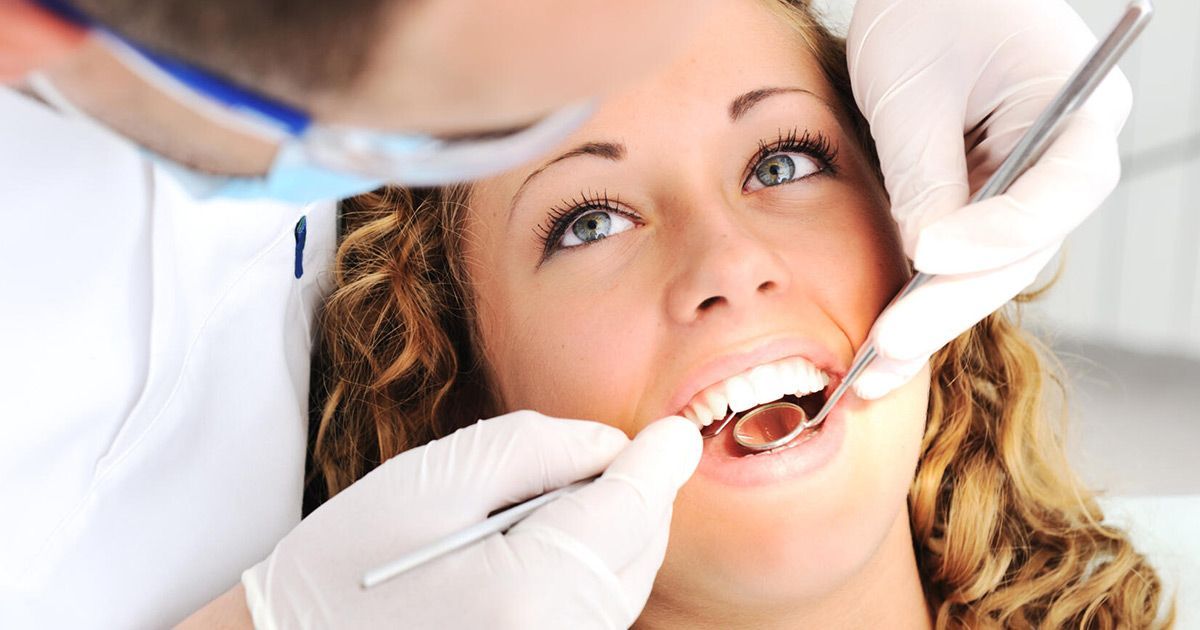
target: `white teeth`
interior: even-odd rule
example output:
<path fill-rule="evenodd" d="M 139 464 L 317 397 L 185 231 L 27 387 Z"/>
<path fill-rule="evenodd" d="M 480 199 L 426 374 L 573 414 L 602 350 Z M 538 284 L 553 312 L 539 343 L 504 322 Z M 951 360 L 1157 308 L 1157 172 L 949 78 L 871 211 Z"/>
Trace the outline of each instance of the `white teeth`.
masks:
<path fill-rule="evenodd" d="M 802 396 L 823 389 L 828 383 L 828 376 L 810 364 L 807 365 L 797 366 L 798 372 L 797 378 L 793 382 L 798 386 L 794 393 L 798 396 Z"/>
<path fill-rule="evenodd" d="M 721 388 L 717 387 L 702 392 L 699 398 L 711 411 L 713 419 L 724 419 L 727 413 L 728 405 L 726 397 Z"/>
<path fill-rule="evenodd" d="M 726 394 L 728 402 L 730 408 L 736 412 L 744 411 L 757 405 L 756 394 L 752 385 L 746 376 L 739 375 L 730 378 L 725 381 Z"/>
<path fill-rule="evenodd" d="M 788 387 L 782 380 L 778 371 L 774 365 L 768 364 L 757 366 L 751 369 L 748 375 L 748 379 L 754 389 L 756 404 L 761 404 L 761 401 L 771 401 L 776 400 L 788 393 Z"/>
<path fill-rule="evenodd" d="M 802 367 L 798 366 L 796 361 L 790 360 L 785 360 L 776 364 L 777 372 L 785 387 L 789 387 L 800 382 L 799 379 L 802 373 Z"/>
<path fill-rule="evenodd" d="M 777 400 L 790 393 L 799 397 L 824 389 L 829 381 L 829 376 L 803 358 L 790 358 L 755 367 L 711 386 L 694 397 L 683 413 L 700 427 L 706 426 L 717 420 L 723 420 L 728 411 L 741 412 L 761 404 Z"/>

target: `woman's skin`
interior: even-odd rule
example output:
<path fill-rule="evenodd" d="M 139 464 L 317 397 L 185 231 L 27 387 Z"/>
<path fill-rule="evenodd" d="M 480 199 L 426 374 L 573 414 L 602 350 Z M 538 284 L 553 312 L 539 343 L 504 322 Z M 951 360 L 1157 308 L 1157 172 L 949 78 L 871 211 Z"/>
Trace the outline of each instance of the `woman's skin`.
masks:
<path fill-rule="evenodd" d="M 834 375 L 845 371 L 879 313 L 909 274 L 882 188 L 839 115 L 836 97 L 799 35 L 760 2 L 722 2 L 701 27 L 701 35 L 680 60 L 611 100 L 549 160 L 484 181 L 473 190 L 465 251 L 487 363 L 506 409 L 531 408 L 553 416 L 596 419 L 633 434 L 654 420 L 681 411 L 671 401 L 699 366 L 780 340 L 796 340 L 826 357 Z M 842 443 L 831 460 L 817 470 L 739 487 L 704 472 L 713 448 L 676 500 L 668 554 L 639 625 L 646 627 L 927 627 L 930 623 L 912 550 L 906 502 L 923 432 L 929 381 L 927 372 L 880 401 L 845 400 Z M 797 137 L 822 135 L 836 152 L 832 167 L 789 148 L 799 179 L 763 189 L 753 172 L 761 144 L 770 145 L 794 130 Z M 544 256 L 541 235 L 556 209 L 570 208 L 586 197 L 610 224 L 607 238 Z M 789 90 L 756 99 L 742 96 L 765 87 Z"/>

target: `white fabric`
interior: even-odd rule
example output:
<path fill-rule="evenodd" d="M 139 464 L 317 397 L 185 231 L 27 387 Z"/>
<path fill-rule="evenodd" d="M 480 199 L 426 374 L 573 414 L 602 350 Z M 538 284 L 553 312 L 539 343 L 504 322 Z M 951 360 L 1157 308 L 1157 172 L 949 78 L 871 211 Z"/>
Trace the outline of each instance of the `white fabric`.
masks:
<path fill-rule="evenodd" d="M 532 411 L 520 411 L 480 422 L 427 445 L 397 455 L 322 506 L 282 540 L 270 558 L 244 573 L 246 599 L 257 627 L 265 629 L 328 628 L 628 628 L 643 609 L 666 550 L 673 499 L 699 462 L 703 443 L 692 422 L 670 417 L 647 426 L 632 442 L 618 429 L 595 422 L 550 418 Z M 367 591 L 359 587 L 363 572 L 485 519 L 489 512 L 603 471 L 598 481 L 547 504 L 509 530 L 415 568 Z"/>
<path fill-rule="evenodd" d="M 1139 497 L 1114 497 L 1101 500 L 1106 522 L 1128 529 L 1135 548 L 1144 555 L 1159 574 L 1168 595 L 1175 597 L 1176 611 L 1176 629 L 1181 630 L 1192 630 L 1200 628 L 1200 495 L 1185 496 Z"/>
<path fill-rule="evenodd" d="M 322 294 L 316 282 L 333 257 L 335 219 L 332 203 L 303 209 L 270 203 L 193 202 L 130 148 L 89 123 L 66 119 L 31 98 L 0 88 L 0 436 L 0 627 L 139 628 L 172 624 L 237 582 L 240 571 L 262 559 L 300 517 L 311 316 Z M 304 277 L 294 279 L 294 227 L 301 214 L 309 216 Z"/>

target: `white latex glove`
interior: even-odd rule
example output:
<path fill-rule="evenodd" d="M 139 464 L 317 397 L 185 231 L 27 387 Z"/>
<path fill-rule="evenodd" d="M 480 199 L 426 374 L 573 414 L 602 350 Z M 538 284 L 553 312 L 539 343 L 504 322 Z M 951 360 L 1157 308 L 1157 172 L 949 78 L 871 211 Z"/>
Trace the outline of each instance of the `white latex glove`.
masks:
<path fill-rule="evenodd" d="M 258 628 L 627 628 L 641 612 L 665 553 L 672 503 L 679 487 L 690 477 L 700 458 L 701 439 L 695 425 L 681 418 L 668 418 L 650 425 L 631 442 L 620 430 L 594 422 L 553 419 L 528 410 L 481 422 L 393 458 L 316 510 L 279 543 L 269 558 L 242 574 L 247 603 Z M 605 470 L 599 481 L 548 504 L 509 530 L 416 568 L 368 591 L 360 588 L 362 572 L 483 519 L 492 511 Z"/>
<path fill-rule="evenodd" d="M 905 250 L 918 271 L 943 275 L 885 310 L 871 332 L 881 354 L 854 387 L 861 398 L 877 398 L 909 380 L 934 352 L 1008 301 L 1031 284 L 1071 230 L 1100 205 L 1116 185 L 1119 175 L 1117 136 L 1131 108 L 1131 91 L 1125 76 L 1115 70 L 1065 126 L 1063 133 L 1040 161 L 1015 182 L 1006 195 L 968 206 L 970 194 L 982 186 L 1096 43 L 1096 38 L 1064 0 L 857 0 L 847 41 L 852 87 L 858 104 L 870 124 Z"/>

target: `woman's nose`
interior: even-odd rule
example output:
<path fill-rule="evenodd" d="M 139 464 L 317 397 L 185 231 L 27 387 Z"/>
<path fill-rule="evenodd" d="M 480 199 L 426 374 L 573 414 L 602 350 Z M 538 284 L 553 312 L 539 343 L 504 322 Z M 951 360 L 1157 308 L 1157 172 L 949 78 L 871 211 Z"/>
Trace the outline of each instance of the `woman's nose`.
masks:
<path fill-rule="evenodd" d="M 691 222 L 690 229 L 702 229 L 710 233 L 691 242 L 689 247 L 681 248 L 675 274 L 668 288 L 667 307 L 672 319 L 683 324 L 690 324 L 726 311 L 732 315 L 745 310 L 756 308 L 768 296 L 785 291 L 791 282 L 791 272 L 777 251 L 763 238 L 733 221 L 719 220 L 706 227 L 700 225 L 701 221 Z"/>

